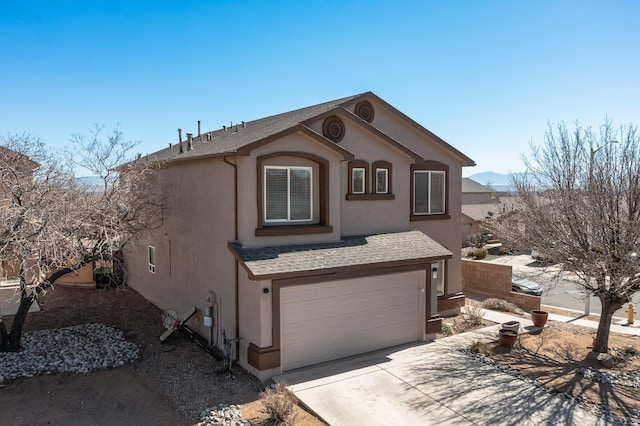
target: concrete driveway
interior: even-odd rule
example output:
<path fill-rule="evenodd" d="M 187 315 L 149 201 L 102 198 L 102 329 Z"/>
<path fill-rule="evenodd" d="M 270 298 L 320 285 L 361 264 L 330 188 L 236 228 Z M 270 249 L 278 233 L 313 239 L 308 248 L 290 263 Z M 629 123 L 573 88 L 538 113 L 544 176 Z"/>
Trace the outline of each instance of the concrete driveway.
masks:
<path fill-rule="evenodd" d="M 598 425 L 607 423 L 561 396 L 550 394 L 530 383 L 515 378 L 489 365 L 483 364 L 458 351 L 475 340 L 494 341 L 499 325 L 427 343 L 401 346 L 289 372 L 274 379 L 284 381 L 301 401 L 330 425 L 556 425 Z"/>

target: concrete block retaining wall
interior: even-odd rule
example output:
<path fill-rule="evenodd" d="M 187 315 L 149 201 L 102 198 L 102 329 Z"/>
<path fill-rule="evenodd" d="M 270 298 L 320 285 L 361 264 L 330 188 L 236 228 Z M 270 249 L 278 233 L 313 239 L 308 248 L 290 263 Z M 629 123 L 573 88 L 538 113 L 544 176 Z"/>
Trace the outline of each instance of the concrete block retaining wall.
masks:
<path fill-rule="evenodd" d="M 471 293 L 486 297 L 493 297 L 502 299 L 515 304 L 525 311 L 540 309 L 541 298 L 536 296 L 528 295 L 517 293 L 511 291 L 511 277 L 512 269 L 510 265 L 505 265 L 493 263 L 486 261 L 470 260 L 462 259 L 462 289 L 464 293 Z"/>

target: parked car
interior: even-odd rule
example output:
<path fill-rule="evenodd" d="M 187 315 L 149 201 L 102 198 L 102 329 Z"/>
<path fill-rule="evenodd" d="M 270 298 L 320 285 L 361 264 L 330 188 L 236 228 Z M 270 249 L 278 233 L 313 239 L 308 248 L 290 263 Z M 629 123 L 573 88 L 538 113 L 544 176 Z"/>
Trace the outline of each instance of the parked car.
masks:
<path fill-rule="evenodd" d="M 543 252 L 539 250 L 533 249 L 531 252 L 531 257 L 535 260 L 539 261 L 540 262 L 550 263 L 554 263 L 552 258 L 551 258 Z"/>
<path fill-rule="evenodd" d="M 542 295 L 543 290 L 541 285 L 518 275 L 516 273 L 512 273 L 512 291 L 515 292 L 528 294 L 538 296 Z"/>

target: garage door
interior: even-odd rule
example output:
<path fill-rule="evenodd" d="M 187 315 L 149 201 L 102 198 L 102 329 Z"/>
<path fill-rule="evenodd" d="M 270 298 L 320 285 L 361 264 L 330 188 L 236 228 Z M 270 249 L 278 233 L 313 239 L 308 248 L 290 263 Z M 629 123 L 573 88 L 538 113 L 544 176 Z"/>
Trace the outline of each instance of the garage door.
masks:
<path fill-rule="evenodd" d="M 281 319 L 281 363 L 283 370 L 288 370 L 422 339 L 424 330 L 423 299 L 425 294 L 420 291 L 426 278 L 423 270 L 403 273 L 285 287 L 281 289 L 280 315 Z"/>

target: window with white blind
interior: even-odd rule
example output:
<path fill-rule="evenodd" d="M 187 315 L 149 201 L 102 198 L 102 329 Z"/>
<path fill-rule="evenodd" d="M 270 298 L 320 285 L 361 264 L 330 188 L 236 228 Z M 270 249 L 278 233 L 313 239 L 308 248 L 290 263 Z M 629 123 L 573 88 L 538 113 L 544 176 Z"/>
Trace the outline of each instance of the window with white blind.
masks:
<path fill-rule="evenodd" d="M 446 180 L 446 173 L 441 171 L 415 170 L 413 186 L 414 191 L 413 198 L 414 203 L 413 210 L 413 214 L 418 215 L 424 215 L 445 214 L 446 210 L 445 201 L 446 190 L 445 186 Z"/>
<path fill-rule="evenodd" d="M 264 203 L 263 210 L 265 223 L 286 222 L 308 222 L 312 220 L 313 216 L 312 173 L 312 167 L 290 166 L 265 166 L 264 171 Z"/>

